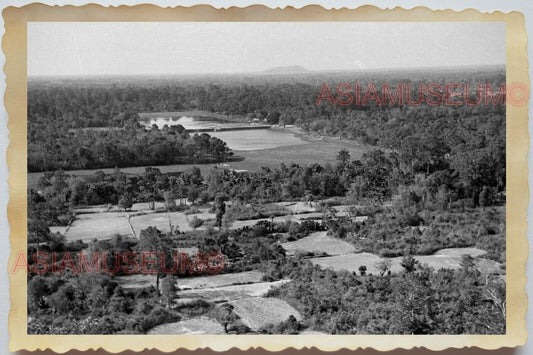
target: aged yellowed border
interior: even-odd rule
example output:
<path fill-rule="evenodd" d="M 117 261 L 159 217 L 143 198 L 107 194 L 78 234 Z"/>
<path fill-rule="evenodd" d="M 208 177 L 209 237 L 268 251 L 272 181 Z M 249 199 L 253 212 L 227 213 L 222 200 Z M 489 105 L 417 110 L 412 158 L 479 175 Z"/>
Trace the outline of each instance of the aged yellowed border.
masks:
<path fill-rule="evenodd" d="M 233 21 L 371 21 L 398 22 L 402 21 L 453 22 L 506 22 L 507 83 L 520 82 L 530 88 L 526 47 L 527 39 L 523 14 L 516 12 L 505 14 L 498 12 L 484 14 L 472 9 L 456 12 L 451 10 L 435 11 L 420 6 L 411 10 L 399 8 L 383 10 L 372 6 L 366 6 L 356 9 L 326 10 L 318 5 L 301 8 L 272 9 L 258 5 L 245 8 L 218 9 L 205 5 L 191 7 L 163 8 L 151 5 L 104 7 L 97 5 L 53 7 L 41 4 L 33 4 L 20 8 L 10 7 L 3 10 L 6 32 L 1 44 L 7 60 L 4 69 L 7 76 L 7 88 L 4 100 L 9 117 L 8 123 L 10 143 L 7 154 L 9 172 L 10 200 L 8 206 L 8 217 L 10 225 L 11 254 L 8 265 L 10 284 L 11 308 L 9 316 L 10 350 L 14 351 L 22 349 L 32 350 L 49 348 L 57 352 L 64 352 L 70 349 L 84 350 L 102 348 L 111 352 L 156 348 L 163 351 L 171 351 L 179 348 L 194 349 L 207 347 L 219 351 L 236 347 L 240 349 L 259 347 L 274 351 L 290 347 L 314 347 L 330 351 L 342 348 L 370 347 L 381 350 L 400 348 L 424 347 L 434 350 L 456 347 L 475 346 L 487 349 L 518 346 L 525 343 L 527 336 L 525 321 L 527 306 L 525 264 L 528 256 L 526 211 L 529 193 L 527 180 L 528 124 L 528 105 L 514 106 L 507 104 L 507 325 L 507 335 L 436 335 L 432 336 L 382 335 L 299 335 L 293 336 L 267 335 L 121 335 L 117 336 L 27 335 L 27 312 L 26 273 L 19 268 L 17 273 L 11 273 L 17 254 L 26 252 L 27 242 L 26 162 L 27 158 L 26 105 L 27 71 L 27 23 L 34 21 Z"/>

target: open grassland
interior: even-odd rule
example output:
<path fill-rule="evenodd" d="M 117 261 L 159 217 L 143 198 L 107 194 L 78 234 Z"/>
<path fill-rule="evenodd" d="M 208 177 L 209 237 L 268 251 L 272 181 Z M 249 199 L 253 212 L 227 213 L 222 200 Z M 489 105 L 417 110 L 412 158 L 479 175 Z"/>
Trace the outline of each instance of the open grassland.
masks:
<path fill-rule="evenodd" d="M 299 251 L 301 252 L 324 253 L 331 255 L 350 254 L 355 252 L 356 250 L 354 246 L 346 242 L 339 239 L 327 236 L 327 231 L 317 232 L 313 233 L 308 236 L 293 242 L 282 243 L 282 247 L 286 250 L 288 255 L 293 255 Z"/>
<path fill-rule="evenodd" d="M 173 323 L 168 323 L 157 326 L 148 331 L 148 335 L 183 335 L 206 334 L 224 334 L 224 328 L 215 320 L 204 317 L 189 319 Z"/>
<path fill-rule="evenodd" d="M 269 298 L 255 297 L 228 302 L 234 306 L 233 312 L 239 316 L 242 322 L 252 330 L 258 330 L 269 324 L 276 324 L 285 321 L 292 315 L 298 320 L 301 320 L 301 316 L 297 310 L 284 301 L 276 298 Z"/>
<path fill-rule="evenodd" d="M 413 256 L 422 265 L 426 265 L 436 270 L 445 268 L 457 270 L 461 268 L 461 256 L 467 254 L 477 258 L 476 263 L 478 270 L 484 273 L 498 273 L 501 271 L 499 262 L 479 257 L 487 253 L 485 251 L 475 248 L 452 248 L 441 250 L 432 255 Z M 402 257 L 388 258 L 382 258 L 374 254 L 368 253 L 354 253 L 327 257 L 311 258 L 312 263 L 320 266 L 324 268 L 330 268 L 336 271 L 344 270 L 359 273 L 359 266 L 366 266 L 367 270 L 367 274 L 379 275 L 378 263 L 386 259 L 391 260 L 391 272 L 396 274 L 404 270 L 401 265 Z"/>

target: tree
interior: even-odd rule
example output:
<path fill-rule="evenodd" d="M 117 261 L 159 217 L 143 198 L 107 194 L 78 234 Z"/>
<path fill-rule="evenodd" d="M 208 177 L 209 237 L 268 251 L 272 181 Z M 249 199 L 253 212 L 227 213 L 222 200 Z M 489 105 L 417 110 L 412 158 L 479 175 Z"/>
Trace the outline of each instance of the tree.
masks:
<path fill-rule="evenodd" d="M 165 201 L 165 207 L 167 210 L 171 210 L 176 207 L 176 205 L 173 193 L 171 192 L 173 191 L 166 191 L 163 193 L 163 197 Z"/>
<path fill-rule="evenodd" d="M 237 319 L 237 315 L 233 312 L 234 306 L 228 303 L 224 303 L 219 309 L 218 315 L 217 316 L 217 320 L 223 325 L 225 333 L 228 333 L 228 326 L 232 323 Z"/>
<path fill-rule="evenodd" d="M 45 307 L 46 304 L 44 299 L 49 291 L 45 278 L 39 275 L 37 275 L 30 280 L 27 285 L 28 291 L 28 309 L 30 312 L 38 310 Z"/>
<path fill-rule="evenodd" d="M 360 265 L 358 269 L 361 276 L 365 276 L 366 275 L 367 267 L 363 265 Z"/>
<path fill-rule="evenodd" d="M 481 207 L 485 210 L 485 208 L 491 204 L 491 192 L 489 187 L 485 185 L 482 189 L 479 195 L 479 203 Z"/>
<path fill-rule="evenodd" d="M 125 211 L 127 211 L 131 209 L 133 205 L 133 200 L 130 194 L 128 193 L 124 193 L 126 194 L 122 195 L 118 202 L 118 207 L 121 208 Z"/>
<path fill-rule="evenodd" d="M 338 162 L 338 166 L 342 169 L 343 169 L 348 165 L 350 158 L 350 153 L 345 149 L 343 149 L 339 151 L 336 158 Z"/>
<path fill-rule="evenodd" d="M 162 300 L 166 303 L 167 308 L 171 308 L 173 302 L 177 297 L 177 290 L 175 278 L 172 274 L 168 274 L 161 280 L 161 296 Z"/>
<path fill-rule="evenodd" d="M 115 287 L 113 294 L 109 300 L 109 310 L 112 312 L 130 313 L 132 310 L 132 305 L 130 299 L 126 298 L 123 291 L 121 287 Z"/>
<path fill-rule="evenodd" d="M 220 229 L 222 226 L 222 222 L 223 216 L 226 210 L 226 207 L 223 196 L 217 196 L 215 200 L 215 206 L 216 220 L 216 224 Z"/>
<path fill-rule="evenodd" d="M 413 257 L 410 255 L 406 256 L 404 256 L 401 262 L 401 265 L 405 270 L 408 273 L 412 272 L 416 270 L 416 265 L 418 264 L 418 260 L 417 260 Z"/>
<path fill-rule="evenodd" d="M 151 226 L 146 229 L 142 230 L 139 237 L 139 242 L 136 247 L 139 252 L 146 252 L 155 253 L 155 262 L 154 264 L 156 268 L 156 288 L 159 293 L 159 283 L 162 265 L 162 260 L 164 259 L 166 268 L 167 270 L 172 268 L 172 264 L 173 260 L 171 253 L 173 249 L 172 243 L 169 237 L 154 227 Z"/>
<path fill-rule="evenodd" d="M 191 203 L 192 204 L 194 205 L 197 199 L 199 198 L 200 194 L 200 189 L 194 186 L 189 186 L 187 190 L 187 197 Z"/>
<path fill-rule="evenodd" d="M 193 216 L 189 221 L 189 225 L 195 230 L 200 227 L 204 224 L 204 220 L 201 219 L 196 216 Z"/>
<path fill-rule="evenodd" d="M 384 259 L 376 264 L 376 266 L 380 273 L 380 276 L 382 276 L 388 271 L 391 269 L 392 263 L 390 259 Z"/>

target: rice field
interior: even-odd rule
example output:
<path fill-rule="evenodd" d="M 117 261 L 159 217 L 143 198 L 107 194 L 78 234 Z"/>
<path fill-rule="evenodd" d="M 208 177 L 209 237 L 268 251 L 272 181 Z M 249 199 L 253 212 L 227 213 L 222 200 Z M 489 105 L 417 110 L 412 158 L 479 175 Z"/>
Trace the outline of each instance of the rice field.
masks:
<path fill-rule="evenodd" d="M 255 297 L 253 298 L 241 299 L 229 302 L 234 308 L 233 312 L 239 316 L 242 322 L 252 330 L 258 330 L 269 324 L 276 324 L 285 321 L 292 315 L 299 321 L 302 319 L 300 313 L 286 302 L 280 299 L 274 298 L 269 298 Z"/>
<path fill-rule="evenodd" d="M 313 233 L 308 236 L 298 240 L 281 244 L 286 251 L 288 255 L 293 255 L 299 251 L 304 252 L 321 253 L 325 253 L 329 255 L 338 255 L 355 253 L 356 249 L 353 245 L 339 239 L 327 236 L 327 231 L 317 232 Z"/>

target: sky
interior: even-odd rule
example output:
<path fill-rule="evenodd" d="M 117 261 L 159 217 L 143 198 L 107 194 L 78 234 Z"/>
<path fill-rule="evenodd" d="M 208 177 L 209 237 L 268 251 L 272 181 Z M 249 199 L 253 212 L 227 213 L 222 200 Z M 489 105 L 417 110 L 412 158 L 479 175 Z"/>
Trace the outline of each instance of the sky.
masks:
<path fill-rule="evenodd" d="M 305 22 L 249 22 L 243 23 L 221 22 L 75 22 L 30 22 L 28 26 L 28 75 L 124 75 L 237 73 L 258 72 L 277 67 L 299 65 L 309 70 L 350 70 L 396 68 L 443 67 L 505 64 L 505 24 L 493 22 L 401 23 L 379 22 Z"/>

